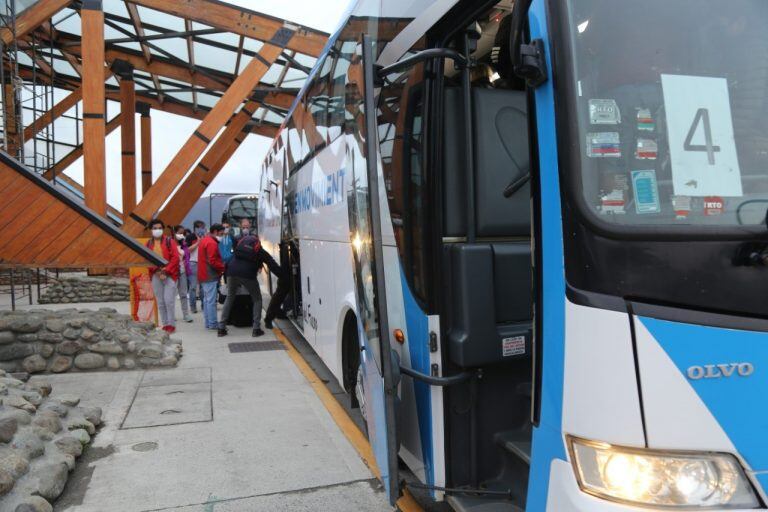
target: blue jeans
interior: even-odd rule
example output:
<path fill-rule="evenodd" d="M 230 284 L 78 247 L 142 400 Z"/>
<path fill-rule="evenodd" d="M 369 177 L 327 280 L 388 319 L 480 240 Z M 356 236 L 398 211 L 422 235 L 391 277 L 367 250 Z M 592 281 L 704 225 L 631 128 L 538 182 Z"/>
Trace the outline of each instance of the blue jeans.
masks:
<path fill-rule="evenodd" d="M 201 285 L 203 297 L 203 305 L 202 309 L 206 328 L 214 329 L 218 328 L 216 302 L 217 302 L 218 286 L 218 280 L 213 281 L 201 282 Z"/>
<path fill-rule="evenodd" d="M 193 313 L 197 313 L 197 304 L 196 306 L 198 287 L 198 280 L 197 276 L 198 262 L 190 261 L 191 272 L 188 278 L 188 297 L 189 305 Z"/>

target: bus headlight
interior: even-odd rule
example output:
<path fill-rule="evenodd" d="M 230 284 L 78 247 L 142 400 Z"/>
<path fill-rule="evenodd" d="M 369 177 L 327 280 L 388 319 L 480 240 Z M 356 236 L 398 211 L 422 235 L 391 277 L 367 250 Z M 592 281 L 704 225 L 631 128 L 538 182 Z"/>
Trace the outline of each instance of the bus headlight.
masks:
<path fill-rule="evenodd" d="M 647 506 L 674 507 L 758 508 L 760 504 L 738 461 L 731 455 L 712 453 L 676 453 L 618 447 L 603 443 L 569 438 L 573 462 L 580 487 L 585 492 L 608 500 Z"/>

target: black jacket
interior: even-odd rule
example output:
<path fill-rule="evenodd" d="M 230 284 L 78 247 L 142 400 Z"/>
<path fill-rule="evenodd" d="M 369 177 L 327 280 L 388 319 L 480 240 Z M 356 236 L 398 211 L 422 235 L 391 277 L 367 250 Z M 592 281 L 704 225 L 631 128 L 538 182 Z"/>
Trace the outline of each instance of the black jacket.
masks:
<path fill-rule="evenodd" d="M 227 265 L 227 270 L 226 274 L 229 276 L 251 279 L 255 279 L 258 272 L 265 263 L 268 266 L 269 270 L 279 277 L 282 275 L 281 268 L 268 252 L 262 248 L 258 237 L 251 235 L 239 238 L 234 249 L 234 256 Z"/>

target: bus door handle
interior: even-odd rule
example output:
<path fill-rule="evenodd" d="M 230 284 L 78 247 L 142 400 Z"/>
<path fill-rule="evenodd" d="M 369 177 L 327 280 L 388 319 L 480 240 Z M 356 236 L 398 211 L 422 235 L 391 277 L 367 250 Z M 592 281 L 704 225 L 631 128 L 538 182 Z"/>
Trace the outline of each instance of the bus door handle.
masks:
<path fill-rule="evenodd" d="M 412 378 L 426 383 L 432 386 L 445 387 L 461 383 L 469 380 L 473 378 L 481 378 L 481 369 L 474 372 L 464 371 L 458 374 L 446 377 L 441 377 L 424 374 L 413 369 L 400 365 L 400 372 Z"/>

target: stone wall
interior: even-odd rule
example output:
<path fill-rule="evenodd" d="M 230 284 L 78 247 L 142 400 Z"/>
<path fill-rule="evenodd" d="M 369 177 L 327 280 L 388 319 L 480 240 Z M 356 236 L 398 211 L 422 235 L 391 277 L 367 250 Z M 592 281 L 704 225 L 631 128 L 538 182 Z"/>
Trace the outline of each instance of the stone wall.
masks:
<path fill-rule="evenodd" d="M 181 354 L 181 342 L 170 338 L 167 332 L 158 329 L 151 323 L 133 321 L 129 315 L 118 314 L 113 308 L 102 308 L 97 311 L 71 308 L 62 310 L 0 311 L 0 369 L 10 372 L 42 373 L 47 372 L 58 373 L 70 371 L 109 370 L 175 366 Z"/>
<path fill-rule="evenodd" d="M 25 383 L 10 376 L 0 369 L 0 459 L 0 510 L 11 512 L 52 512 L 52 503 L 63 492 L 70 471 L 75 468 L 75 459 L 80 456 L 101 422 L 102 409 L 77 407 L 80 398 L 72 396 L 62 396 L 58 399 L 50 399 L 51 385 L 44 383 Z"/>
<path fill-rule="evenodd" d="M 45 289 L 38 301 L 41 304 L 66 303 L 107 302 L 126 301 L 130 300 L 129 283 L 128 279 L 109 277 L 69 276 L 62 277 Z"/>

